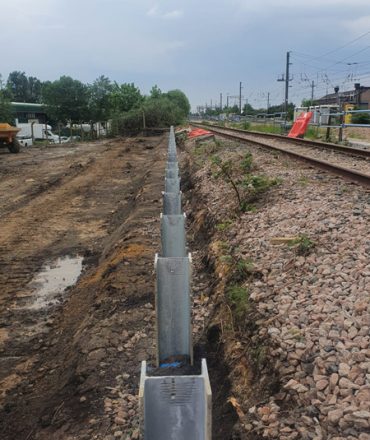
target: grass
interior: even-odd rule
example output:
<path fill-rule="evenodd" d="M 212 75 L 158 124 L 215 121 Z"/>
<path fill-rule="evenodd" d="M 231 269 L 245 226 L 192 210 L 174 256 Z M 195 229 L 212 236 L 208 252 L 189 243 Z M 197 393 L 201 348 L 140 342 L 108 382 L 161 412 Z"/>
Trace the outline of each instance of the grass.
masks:
<path fill-rule="evenodd" d="M 254 131 L 265 133 L 277 134 L 281 134 L 281 128 L 279 125 L 263 124 L 252 124 L 251 126 L 251 130 Z"/>
<path fill-rule="evenodd" d="M 227 230 L 232 226 L 233 222 L 232 220 L 228 219 L 227 219 L 222 222 L 221 222 L 216 225 L 216 229 L 221 232 L 223 232 Z"/>
<path fill-rule="evenodd" d="M 303 234 L 301 234 L 295 239 L 290 241 L 289 246 L 295 248 L 298 255 L 305 256 L 309 254 L 315 246 L 315 245 L 314 241 L 310 239 L 307 235 Z"/>
<path fill-rule="evenodd" d="M 249 275 L 253 273 L 254 267 L 253 261 L 250 259 L 244 260 L 246 259 L 241 258 L 236 261 L 235 266 L 235 273 L 238 278 L 243 280 Z"/>
<path fill-rule="evenodd" d="M 302 186 L 304 187 L 308 185 L 309 181 L 308 177 L 304 176 L 300 176 L 298 180 L 298 183 Z"/>
<path fill-rule="evenodd" d="M 256 367 L 259 367 L 263 365 L 267 359 L 268 349 L 266 346 L 260 345 L 250 350 L 251 357 L 254 362 Z"/>
<path fill-rule="evenodd" d="M 212 155 L 211 160 L 213 167 L 212 176 L 215 178 L 221 178 L 230 185 L 237 199 L 238 207 L 240 212 L 254 212 L 256 208 L 252 203 L 263 193 L 273 186 L 280 184 L 282 180 L 278 178 L 270 178 L 265 175 L 255 175 L 251 173 L 253 166 L 253 155 L 248 151 L 243 157 L 238 157 L 238 160 L 223 160 L 219 155 Z"/>
<path fill-rule="evenodd" d="M 243 286 L 237 285 L 236 284 L 228 287 L 226 291 L 226 295 L 227 299 L 231 306 L 233 310 L 233 314 L 234 314 L 236 318 L 242 318 L 246 312 L 248 312 L 250 307 L 249 300 L 249 292 L 247 288 Z"/>

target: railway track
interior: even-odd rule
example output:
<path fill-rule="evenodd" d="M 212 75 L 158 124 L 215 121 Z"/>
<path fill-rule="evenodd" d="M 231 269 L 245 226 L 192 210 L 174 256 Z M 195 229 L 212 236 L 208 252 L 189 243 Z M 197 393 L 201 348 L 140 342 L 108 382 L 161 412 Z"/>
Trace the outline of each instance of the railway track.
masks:
<path fill-rule="evenodd" d="M 313 141 L 298 139 L 294 139 L 279 135 L 273 135 L 262 133 L 248 132 L 244 130 L 227 128 L 202 124 L 191 123 L 191 125 L 199 127 L 206 128 L 216 134 L 226 138 L 246 142 L 277 152 L 283 153 L 298 160 L 303 161 L 311 165 L 365 186 L 370 188 L 370 151 Z"/>

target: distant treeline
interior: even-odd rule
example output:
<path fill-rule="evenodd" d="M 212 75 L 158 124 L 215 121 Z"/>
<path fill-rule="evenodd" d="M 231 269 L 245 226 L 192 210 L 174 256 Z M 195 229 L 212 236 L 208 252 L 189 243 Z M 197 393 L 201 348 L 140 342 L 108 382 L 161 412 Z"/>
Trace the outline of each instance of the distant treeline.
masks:
<path fill-rule="evenodd" d="M 69 123 L 96 122 L 113 121 L 112 125 L 117 132 L 129 130 L 133 131 L 142 129 L 144 125 L 148 127 L 165 127 L 179 124 L 186 118 L 190 111 L 190 104 L 185 94 L 180 89 L 172 90 L 164 93 L 156 85 L 152 87 L 149 96 L 143 95 L 134 83 L 127 83 L 119 84 L 104 76 L 100 76 L 91 84 L 85 84 L 68 76 L 63 76 L 55 81 L 41 81 L 35 77 L 27 77 L 24 72 L 14 71 L 9 74 L 7 81 L 3 81 L 0 74 L 0 122 L 12 122 L 14 118 L 10 102 L 17 102 L 40 103 L 45 105 L 50 125 L 60 123 L 65 124 Z"/>

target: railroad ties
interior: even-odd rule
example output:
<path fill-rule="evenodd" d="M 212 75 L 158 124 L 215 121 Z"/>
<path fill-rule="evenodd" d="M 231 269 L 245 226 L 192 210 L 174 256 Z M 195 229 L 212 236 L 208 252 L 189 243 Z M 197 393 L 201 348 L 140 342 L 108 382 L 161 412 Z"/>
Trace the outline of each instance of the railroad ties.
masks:
<path fill-rule="evenodd" d="M 174 130 L 172 126 L 170 131 L 165 180 L 165 189 L 163 193 L 163 214 L 161 214 L 161 253 L 155 255 L 156 287 L 157 367 L 149 367 L 146 361 L 142 361 L 139 396 L 142 415 L 142 427 L 144 440 L 211 440 L 211 392 L 206 361 L 193 358 L 191 314 L 191 254 L 187 252 L 185 228 L 186 217 L 182 210 L 179 171 Z"/>

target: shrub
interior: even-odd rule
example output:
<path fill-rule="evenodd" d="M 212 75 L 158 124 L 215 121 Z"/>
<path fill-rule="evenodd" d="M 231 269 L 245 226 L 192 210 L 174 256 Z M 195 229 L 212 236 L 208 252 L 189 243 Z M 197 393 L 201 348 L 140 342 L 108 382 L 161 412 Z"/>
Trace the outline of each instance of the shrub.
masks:
<path fill-rule="evenodd" d="M 354 124 L 370 124 L 370 114 L 368 113 L 353 113 L 352 116 L 351 122 Z"/>

